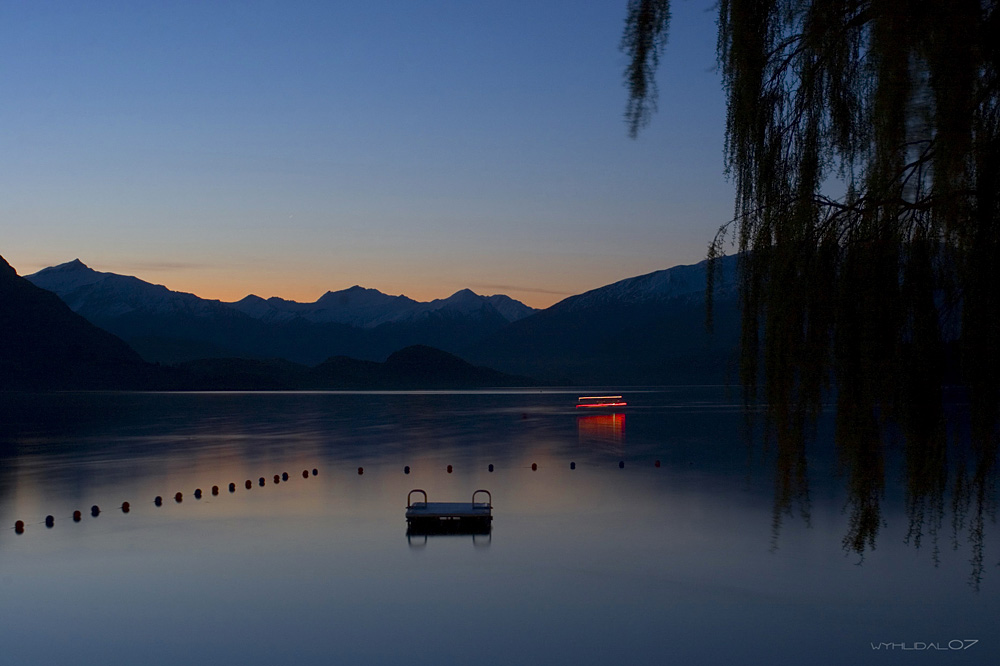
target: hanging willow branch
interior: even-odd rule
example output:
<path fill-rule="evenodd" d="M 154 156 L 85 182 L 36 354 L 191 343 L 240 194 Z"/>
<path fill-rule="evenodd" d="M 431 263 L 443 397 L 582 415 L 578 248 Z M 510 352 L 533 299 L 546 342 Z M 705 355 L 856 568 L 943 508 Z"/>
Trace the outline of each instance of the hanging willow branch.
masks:
<path fill-rule="evenodd" d="M 655 74 L 663 48 L 666 43 L 670 17 L 668 0 L 629 0 L 625 29 L 620 47 L 632 56 L 625 74 L 626 84 L 629 90 L 629 100 L 625 115 L 629 135 L 635 139 L 640 128 L 646 125 L 656 108 L 657 90 L 655 82 Z"/>
<path fill-rule="evenodd" d="M 1000 296 L 997 254 L 1000 249 L 1000 125 L 997 39 L 1000 23 L 995 1 L 967 0 L 719 0 L 718 58 L 727 95 L 726 168 L 736 185 L 735 216 L 710 245 L 710 259 L 720 254 L 725 238 L 732 238 L 741 254 L 743 321 L 742 380 L 752 396 L 760 383 L 768 403 L 796 404 L 807 413 L 815 410 L 821 386 L 832 372 L 840 385 L 858 385 L 883 407 L 895 403 L 889 384 L 910 362 L 936 368 L 910 356 L 917 348 L 937 355 L 960 334 L 913 325 L 933 314 L 920 311 L 953 302 L 960 310 L 963 374 L 987 428 L 996 421 L 1000 370 Z M 630 97 L 625 119 L 633 136 L 648 120 L 655 104 L 655 74 L 665 42 L 670 13 L 667 1 L 631 0 L 622 45 L 632 59 L 625 75 Z M 902 286 L 905 275 L 930 274 L 923 287 L 938 295 L 930 299 Z"/>
<path fill-rule="evenodd" d="M 926 441 L 928 432 L 940 432 L 943 383 L 960 380 L 969 392 L 978 478 L 995 473 L 1000 407 L 1000 39 L 1000 17 L 995 0 L 719 0 L 717 53 L 727 98 L 726 171 L 736 184 L 735 214 L 709 245 L 710 264 L 730 241 L 739 249 L 742 311 L 741 378 L 748 402 L 763 398 L 770 426 L 780 439 L 799 438 L 815 419 L 828 386 L 838 389 L 837 439 L 846 462 L 864 460 L 869 472 L 882 467 L 874 457 L 881 422 L 895 421 L 911 444 Z M 625 77 L 630 95 L 625 121 L 632 136 L 649 120 L 656 94 L 653 78 L 662 53 L 669 16 L 668 3 L 630 1 L 623 46 L 632 59 Z M 867 506 L 882 481 L 869 479 L 858 492 L 856 508 Z M 852 545 L 868 543 L 878 518 L 860 521 Z"/>

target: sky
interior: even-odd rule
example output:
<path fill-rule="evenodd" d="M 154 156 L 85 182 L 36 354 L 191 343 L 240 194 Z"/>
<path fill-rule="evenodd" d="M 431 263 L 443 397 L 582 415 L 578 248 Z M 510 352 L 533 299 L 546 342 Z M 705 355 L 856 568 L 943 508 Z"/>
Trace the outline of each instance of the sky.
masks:
<path fill-rule="evenodd" d="M 538 308 L 624 278 L 702 260 L 717 229 L 733 216 L 733 187 L 723 172 L 725 104 L 715 60 L 716 19 L 712 0 L 674 0 L 669 38 L 658 78 L 658 112 L 634 141 L 624 125 L 626 56 L 619 49 L 627 0 L 508 0 L 504 2 L 327 1 L 10 2 L 0 7 L 0 254 L 23 275 L 78 258 L 94 269 L 130 275 L 207 298 L 235 301 L 250 293 L 306 301 L 355 284 L 421 300 L 445 297 L 465 287 L 482 294 L 504 293 Z"/>

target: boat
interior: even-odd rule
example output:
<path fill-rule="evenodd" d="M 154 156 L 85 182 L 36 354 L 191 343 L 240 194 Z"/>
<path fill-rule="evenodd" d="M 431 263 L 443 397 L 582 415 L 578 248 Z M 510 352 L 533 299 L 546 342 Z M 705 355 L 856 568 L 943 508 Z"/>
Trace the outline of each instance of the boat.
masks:
<path fill-rule="evenodd" d="M 615 409 L 626 406 L 628 404 L 623 400 L 621 395 L 612 395 L 608 396 L 582 396 L 578 398 L 577 409 L 590 409 L 594 410 L 609 409 Z"/>

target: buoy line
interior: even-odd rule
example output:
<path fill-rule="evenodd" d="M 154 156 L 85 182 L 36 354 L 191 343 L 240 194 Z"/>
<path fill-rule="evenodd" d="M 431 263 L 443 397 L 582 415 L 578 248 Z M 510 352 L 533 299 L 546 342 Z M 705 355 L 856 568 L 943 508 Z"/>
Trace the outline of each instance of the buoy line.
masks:
<path fill-rule="evenodd" d="M 16 520 L 13 527 L 16 534 L 23 534 L 27 526 L 44 524 L 48 528 L 53 528 L 55 524 L 55 516 L 48 514 L 44 520 L 33 523 L 26 523 L 22 520 Z M 288 482 L 290 477 L 287 472 L 273 475 L 273 484 L 277 485 L 283 482 Z M 302 472 L 302 479 L 308 479 L 319 475 L 318 468 L 313 468 L 310 476 L 310 470 L 305 468 Z M 130 513 L 131 505 L 127 500 L 118 507 L 124 515 Z M 80 510 L 75 510 L 72 515 L 73 522 L 79 523 L 82 519 L 82 514 Z M 100 507 L 96 504 L 91 507 L 91 516 L 97 518 L 101 513 Z M 184 495 L 179 491 L 173 496 L 175 503 L 179 504 L 183 503 Z M 157 507 L 161 507 L 163 503 L 163 497 L 157 494 L 152 503 Z M 193 493 L 194 499 L 199 500 L 204 496 L 201 488 L 196 488 Z M 236 482 L 230 482 L 227 487 L 230 494 L 236 493 L 237 487 Z M 212 485 L 211 490 L 212 497 L 220 495 L 220 489 L 218 485 Z M 250 491 L 253 487 L 252 479 L 247 479 L 244 484 L 245 489 Z M 259 487 L 266 487 L 267 479 L 262 475 L 258 480 Z M 448 464 L 445 469 L 447 474 L 452 474 L 455 466 Z M 411 473 L 411 465 L 405 465 L 402 472 L 407 475 Z M 576 470 L 578 464 L 572 460 L 569 464 L 569 470 Z M 625 460 L 618 460 L 618 469 L 625 469 Z M 356 471 L 359 476 L 364 475 L 364 466 L 359 466 Z M 493 473 L 496 469 L 494 464 L 490 463 L 487 468 L 488 472 Z M 534 461 L 530 466 L 531 471 L 536 471 L 540 468 Z M 658 458 L 652 465 L 656 468 L 661 468 L 661 462 Z"/>
<path fill-rule="evenodd" d="M 44 521 L 39 521 L 35 523 L 26 523 L 22 520 L 16 520 L 13 527 L 16 534 L 24 534 L 26 526 L 43 524 L 48 528 L 53 528 L 55 524 L 55 516 L 50 514 L 45 517 Z M 286 472 L 274 475 L 274 483 L 277 484 L 282 481 L 288 481 L 290 475 Z M 123 501 L 119 508 L 124 515 L 131 512 L 131 504 L 127 501 Z M 83 519 L 81 510 L 75 510 L 72 514 L 72 522 L 79 523 Z M 93 518 L 98 518 L 102 512 L 98 504 L 91 507 L 90 513 Z M 179 491 L 173 496 L 175 503 L 182 504 L 184 497 L 183 492 Z M 157 495 L 153 500 L 153 504 L 157 507 L 163 506 L 163 496 Z M 196 488 L 193 493 L 194 499 L 199 500 L 204 496 L 201 488 Z M 214 496 L 218 496 L 220 492 L 218 485 L 213 485 L 210 492 Z M 228 487 L 231 494 L 236 492 L 236 482 L 229 482 Z M 307 479 L 311 477 L 309 469 L 303 469 L 302 478 Z M 246 490 L 252 489 L 252 481 L 248 479 L 245 483 Z M 318 468 L 312 468 L 311 476 L 318 476 L 319 472 Z M 266 485 L 264 477 L 260 477 L 259 481 L 261 488 Z"/>

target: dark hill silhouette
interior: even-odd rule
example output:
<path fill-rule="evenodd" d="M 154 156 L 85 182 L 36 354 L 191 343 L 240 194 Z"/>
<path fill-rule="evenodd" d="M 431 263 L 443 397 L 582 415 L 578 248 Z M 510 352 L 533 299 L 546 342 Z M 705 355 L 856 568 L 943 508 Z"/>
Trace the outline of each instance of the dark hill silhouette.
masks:
<path fill-rule="evenodd" d="M 175 366 L 183 375 L 184 381 L 183 387 L 195 390 L 222 391 L 270 391 L 297 390 L 313 387 L 307 386 L 306 378 L 309 372 L 309 367 L 281 359 L 206 358 L 201 360 L 185 362 Z"/>
<path fill-rule="evenodd" d="M 372 389 L 387 388 L 382 381 L 383 363 L 339 355 L 330 358 L 312 369 L 310 381 L 314 387 L 324 387 L 330 389 Z"/>
<path fill-rule="evenodd" d="M 415 345 L 395 352 L 383 363 L 338 356 L 330 359 L 312 368 L 281 359 L 262 360 L 246 359 L 205 359 L 182 363 L 178 367 L 189 379 L 193 387 L 209 390 L 362 390 L 407 389 L 458 389 L 534 385 L 529 378 L 507 375 L 488 368 L 474 366 L 451 354 L 427 346 Z"/>
<path fill-rule="evenodd" d="M 413 345 L 391 354 L 383 365 L 386 375 L 401 386 L 452 387 L 503 386 L 530 385 L 535 383 L 525 377 L 511 376 L 483 366 L 476 366 L 452 354 L 423 345 Z"/>
<path fill-rule="evenodd" d="M 0 389 L 100 389 L 147 388 L 166 382 L 158 367 L 147 364 L 122 340 L 90 323 L 75 313 L 56 295 L 35 286 L 21 276 L 0 256 Z"/>

